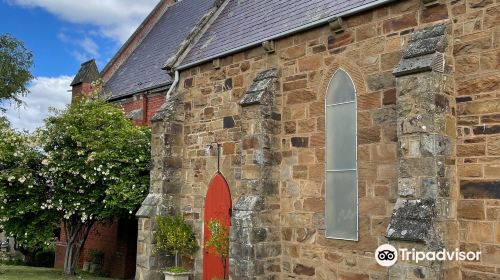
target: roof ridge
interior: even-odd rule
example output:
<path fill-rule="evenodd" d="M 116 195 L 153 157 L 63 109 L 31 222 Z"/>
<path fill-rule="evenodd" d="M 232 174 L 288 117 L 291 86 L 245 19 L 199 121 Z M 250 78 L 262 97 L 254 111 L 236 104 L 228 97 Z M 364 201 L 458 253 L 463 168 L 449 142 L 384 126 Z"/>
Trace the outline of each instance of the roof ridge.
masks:
<path fill-rule="evenodd" d="M 91 58 L 93 59 L 89 59 L 89 60 L 82 63 L 81 62 L 81 66 L 83 66 L 90 63 L 95 62 L 95 58 Z"/>
<path fill-rule="evenodd" d="M 157 23 L 160 18 L 164 15 L 168 8 L 176 4 L 181 1 L 175 0 L 160 0 L 158 3 L 148 15 L 141 23 L 127 40 L 107 63 L 100 73 L 100 76 L 103 78 L 110 71 L 111 71 L 108 76 L 108 80 L 119 67 L 122 63 L 115 64 L 120 56 L 122 54 L 126 51 L 133 41 L 141 32 L 150 20 L 155 16 L 157 12 L 160 12 L 161 8 L 165 8 L 158 16 L 155 22 L 151 24 L 149 29 L 144 32 L 138 42 L 130 50 L 122 60 L 121 62 L 125 61 L 133 52 L 142 41 L 149 33 Z M 113 71 L 112 66 L 116 66 Z"/>
<path fill-rule="evenodd" d="M 215 0 L 213 4 L 214 5 L 198 22 L 193 28 L 188 35 L 185 40 L 180 46 L 177 52 L 166 61 L 163 68 L 169 72 L 175 69 L 182 62 L 185 57 L 190 51 L 192 47 L 196 45 L 199 40 L 210 26 L 215 21 L 231 0 Z"/>

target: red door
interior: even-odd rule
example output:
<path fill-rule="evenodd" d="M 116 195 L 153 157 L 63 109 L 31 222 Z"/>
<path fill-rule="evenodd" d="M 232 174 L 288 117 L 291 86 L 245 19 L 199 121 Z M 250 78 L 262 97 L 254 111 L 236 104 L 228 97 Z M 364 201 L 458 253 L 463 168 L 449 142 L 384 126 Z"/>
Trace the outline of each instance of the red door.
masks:
<path fill-rule="evenodd" d="M 210 183 L 208 189 L 205 200 L 204 223 L 204 245 L 210 238 L 210 232 L 208 228 L 208 224 L 211 219 L 215 219 L 225 224 L 229 229 L 230 223 L 231 199 L 229 187 L 224 177 L 219 173 L 217 173 Z M 203 252 L 204 256 L 203 267 L 203 280 L 210 280 L 213 278 L 224 278 L 224 270 L 223 263 L 219 256 L 215 255 L 204 247 Z M 226 277 L 228 276 L 229 266 L 229 261 L 226 260 L 227 265 L 226 270 Z"/>

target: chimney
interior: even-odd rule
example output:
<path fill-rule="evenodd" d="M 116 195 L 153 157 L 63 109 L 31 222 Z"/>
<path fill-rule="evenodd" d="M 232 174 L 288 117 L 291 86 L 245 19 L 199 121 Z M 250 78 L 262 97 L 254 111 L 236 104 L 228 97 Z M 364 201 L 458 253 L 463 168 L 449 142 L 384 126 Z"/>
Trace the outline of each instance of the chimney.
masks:
<path fill-rule="evenodd" d="M 77 74 L 70 85 L 72 88 L 72 101 L 78 96 L 84 95 L 89 93 L 93 90 L 92 86 L 92 82 L 97 81 L 100 77 L 99 71 L 95 62 L 95 58 L 88 61 L 83 63 L 82 63 L 80 68 Z"/>

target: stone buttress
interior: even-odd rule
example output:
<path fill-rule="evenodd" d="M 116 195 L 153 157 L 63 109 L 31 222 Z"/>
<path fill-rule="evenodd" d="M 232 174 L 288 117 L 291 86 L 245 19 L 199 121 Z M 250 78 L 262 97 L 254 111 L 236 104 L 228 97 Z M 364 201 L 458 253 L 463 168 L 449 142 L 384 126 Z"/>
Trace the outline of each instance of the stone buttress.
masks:
<path fill-rule="evenodd" d="M 444 23 L 413 32 L 403 52 L 403 56 L 393 73 L 396 77 L 397 103 L 397 127 L 399 164 L 398 177 L 398 197 L 386 234 L 391 244 L 398 248 L 416 249 L 422 251 L 437 251 L 444 248 L 454 251 L 458 246 L 458 225 L 456 219 L 456 206 L 457 190 L 454 151 L 456 135 L 455 126 L 455 105 L 453 87 L 452 67 L 449 65 L 448 28 Z M 458 262 L 423 261 L 419 263 L 403 261 L 398 255 L 398 262 L 389 269 L 390 279 L 458 279 Z"/>
<path fill-rule="evenodd" d="M 242 106 L 242 151 L 241 182 L 242 194 L 237 200 L 233 208 L 230 243 L 230 272 L 232 279 L 272 279 L 280 274 L 281 251 L 279 219 L 278 183 L 276 175 L 276 167 L 277 156 L 274 152 L 277 144 L 277 134 L 279 127 L 280 115 L 273 111 L 273 101 L 278 91 L 277 81 L 278 72 L 275 68 L 259 73 L 239 104 Z"/>
<path fill-rule="evenodd" d="M 156 216 L 163 216 L 176 213 L 178 206 L 174 201 L 181 189 L 181 185 L 179 172 L 182 167 L 181 153 L 182 149 L 182 131 L 183 115 L 177 111 L 181 107 L 180 96 L 170 97 L 152 118 L 152 137 L 151 150 L 152 162 L 150 192 L 142 204 L 136 215 L 139 218 L 137 252 L 136 279 L 141 280 L 155 280 L 165 279 L 162 271 L 165 267 L 165 264 L 173 265 L 173 258 L 165 258 L 155 253 L 155 241 L 154 237 Z"/>

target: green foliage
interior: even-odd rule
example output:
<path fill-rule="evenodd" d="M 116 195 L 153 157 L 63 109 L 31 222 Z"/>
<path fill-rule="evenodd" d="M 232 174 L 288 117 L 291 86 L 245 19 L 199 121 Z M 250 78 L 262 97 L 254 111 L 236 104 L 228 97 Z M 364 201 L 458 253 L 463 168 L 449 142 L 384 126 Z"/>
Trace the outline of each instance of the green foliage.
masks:
<path fill-rule="evenodd" d="M 215 219 L 211 219 L 209 222 L 208 227 L 211 233 L 211 237 L 207 241 L 205 245 L 208 250 L 224 259 L 229 256 L 229 232 L 227 226 L 221 222 Z"/>
<path fill-rule="evenodd" d="M 52 249 L 46 249 L 44 250 L 36 253 L 33 260 L 33 264 L 32 265 L 36 267 L 54 267 L 55 253 L 56 252 Z"/>
<path fill-rule="evenodd" d="M 73 274 L 82 244 L 84 243 L 93 224 L 97 221 L 109 220 L 113 218 L 133 215 L 147 194 L 149 186 L 150 154 L 150 130 L 146 127 L 137 127 L 125 117 L 122 110 L 98 98 L 100 87 L 96 84 L 97 90 L 88 98 L 76 100 L 64 110 L 58 111 L 46 120 L 46 127 L 31 135 L 14 131 L 4 119 L 0 118 L 0 207 L 0 226 L 11 236 L 15 237 L 21 247 L 39 250 L 49 245 L 53 235 L 53 230 L 62 219 L 68 240 L 65 273 Z"/>
<path fill-rule="evenodd" d="M 53 185 L 52 192 L 53 200 L 47 204 L 61 212 L 64 219 L 70 219 L 74 217 L 81 221 L 109 219 L 113 217 L 130 215 L 136 210 L 147 194 L 149 183 L 150 157 L 150 130 L 146 127 L 136 127 L 130 121 L 126 119 L 121 109 L 98 98 L 92 98 L 76 100 L 65 110 L 46 120 L 46 127 L 41 133 L 41 139 L 46 155 L 43 163 L 43 175 L 50 179 Z"/>
<path fill-rule="evenodd" d="M 99 250 L 95 250 L 91 249 L 92 250 L 89 250 L 86 257 L 86 261 L 97 264 L 102 264 L 104 260 L 104 252 L 103 252 Z"/>
<path fill-rule="evenodd" d="M 205 245 L 206 249 L 210 251 L 214 254 L 219 256 L 223 264 L 224 270 L 224 277 L 226 276 L 227 264 L 227 258 L 229 255 L 229 231 L 227 226 L 222 222 L 215 219 L 211 219 L 208 224 L 208 228 L 211 234 L 210 239 L 206 241 Z"/>
<path fill-rule="evenodd" d="M 189 271 L 182 267 L 170 267 L 165 270 L 165 271 L 173 273 L 184 273 Z"/>
<path fill-rule="evenodd" d="M 0 120 L 0 165 L 0 230 L 5 231 L 7 235 L 15 238 L 18 249 L 25 254 L 30 255 L 51 245 L 54 235 L 53 230 L 59 222 L 54 210 L 44 206 L 50 198 L 49 188 L 45 179 L 40 172 L 44 155 L 37 146 L 33 135 L 15 131 L 10 128 L 7 122 Z"/>
<path fill-rule="evenodd" d="M 20 104 L 19 97 L 27 93 L 28 93 L 27 84 L 33 77 L 30 70 L 33 64 L 33 57 L 31 52 L 27 50 L 22 42 L 18 40 L 10 34 L 0 35 L 0 102 L 4 99 L 10 99 L 19 104 Z"/>
<path fill-rule="evenodd" d="M 181 214 L 173 217 L 164 217 L 158 216 L 156 219 L 158 229 L 155 234 L 156 243 L 158 251 L 169 251 L 175 254 L 175 265 L 178 266 L 179 254 L 192 254 L 198 248 L 195 236 L 191 225 L 187 224 Z"/>

